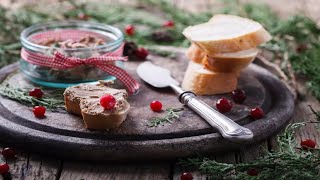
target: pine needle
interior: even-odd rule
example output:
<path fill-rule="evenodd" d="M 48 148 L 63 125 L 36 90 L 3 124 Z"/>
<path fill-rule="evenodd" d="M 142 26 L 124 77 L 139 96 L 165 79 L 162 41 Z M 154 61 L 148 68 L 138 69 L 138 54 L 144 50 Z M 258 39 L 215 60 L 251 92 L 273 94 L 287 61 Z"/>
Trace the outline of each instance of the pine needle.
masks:
<path fill-rule="evenodd" d="M 166 115 L 162 117 L 156 117 L 151 119 L 147 125 L 149 126 L 147 127 L 157 127 L 158 125 L 162 125 L 162 126 L 166 124 L 166 123 L 170 123 L 172 124 L 174 119 L 175 119 L 179 118 L 179 114 L 178 112 L 185 110 L 182 108 L 169 108 L 167 109 L 166 110 Z"/>
<path fill-rule="evenodd" d="M 277 180 L 296 179 L 306 179 L 315 180 L 320 178 L 320 150 L 318 149 L 303 150 L 296 142 L 295 135 L 296 130 L 306 125 L 306 123 L 295 123 L 288 125 L 283 133 L 277 136 L 277 140 L 279 147 L 278 151 L 265 152 L 265 155 L 252 162 L 246 163 L 242 162 L 237 164 L 222 163 L 203 157 L 189 158 L 180 160 L 179 164 L 183 166 L 188 166 L 197 167 L 200 171 L 209 175 L 213 179 L 273 179 Z M 259 174 L 256 176 L 250 176 L 245 172 L 251 169 L 255 169 Z"/>
<path fill-rule="evenodd" d="M 63 109 L 65 108 L 64 103 L 64 101 L 56 98 L 52 98 L 46 97 L 38 99 L 28 95 L 28 92 L 30 92 L 26 89 L 22 89 L 9 86 L 11 85 L 5 84 L 1 84 L 0 87 L 0 95 L 11 99 L 25 105 L 30 106 L 44 106 L 53 111 L 59 109 Z"/>

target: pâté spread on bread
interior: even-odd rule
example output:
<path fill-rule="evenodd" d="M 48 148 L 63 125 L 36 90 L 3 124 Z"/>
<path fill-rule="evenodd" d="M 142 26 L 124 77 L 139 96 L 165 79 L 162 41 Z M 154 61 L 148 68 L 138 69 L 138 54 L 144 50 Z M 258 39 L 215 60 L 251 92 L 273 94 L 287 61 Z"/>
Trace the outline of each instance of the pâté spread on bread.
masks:
<path fill-rule="evenodd" d="M 64 93 L 64 98 L 67 112 L 82 116 L 85 124 L 88 129 L 93 129 L 102 130 L 115 128 L 119 127 L 121 123 L 125 120 L 128 112 L 130 108 L 130 104 L 126 100 L 128 96 L 126 90 L 122 89 L 115 89 L 110 87 L 111 82 L 98 81 L 100 82 L 97 84 L 81 84 L 76 86 L 72 86 L 66 89 Z M 115 100 L 115 106 L 111 109 L 106 109 L 100 104 L 100 100 L 102 96 L 107 95 L 105 94 L 113 96 Z"/>

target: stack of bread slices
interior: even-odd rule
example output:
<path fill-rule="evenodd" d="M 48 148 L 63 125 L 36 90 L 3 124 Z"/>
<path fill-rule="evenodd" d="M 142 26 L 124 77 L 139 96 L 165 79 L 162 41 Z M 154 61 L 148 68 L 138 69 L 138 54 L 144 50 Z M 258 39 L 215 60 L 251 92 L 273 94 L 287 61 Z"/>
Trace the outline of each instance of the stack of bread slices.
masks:
<path fill-rule="evenodd" d="M 192 43 L 187 52 L 187 56 L 190 60 L 182 85 L 183 90 L 188 90 L 200 95 L 209 95 L 227 93 L 236 89 L 239 75 L 241 70 L 248 66 L 255 58 L 258 53 L 257 46 L 270 40 L 271 38 L 270 34 L 265 30 L 261 24 L 252 20 L 232 15 L 219 14 L 214 16 L 206 23 L 188 27 L 182 32 Z"/>

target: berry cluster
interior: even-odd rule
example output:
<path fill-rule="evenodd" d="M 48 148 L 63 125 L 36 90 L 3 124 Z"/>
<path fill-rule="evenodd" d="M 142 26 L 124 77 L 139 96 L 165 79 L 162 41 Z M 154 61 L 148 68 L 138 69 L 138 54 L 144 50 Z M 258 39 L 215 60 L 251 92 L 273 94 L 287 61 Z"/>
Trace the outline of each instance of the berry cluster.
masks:
<path fill-rule="evenodd" d="M 123 53 L 125 56 L 134 57 L 138 59 L 142 59 L 142 60 L 146 59 L 149 53 L 146 49 L 142 47 L 138 47 L 134 42 L 125 42 L 124 51 Z M 152 39 L 158 42 L 170 42 L 174 40 L 174 39 L 170 33 L 167 32 L 169 31 L 157 31 L 152 33 L 151 34 L 151 39 Z M 137 33 L 136 30 L 135 26 L 131 24 L 129 24 L 124 27 L 124 31 L 127 36 L 133 36 Z M 167 29 L 169 28 L 173 28 L 175 26 L 174 21 L 170 20 L 163 22 L 162 27 L 163 27 Z"/>
<path fill-rule="evenodd" d="M 45 116 L 46 108 L 43 106 L 35 106 L 33 109 L 34 116 L 38 118 L 44 118 Z M 29 91 L 29 96 L 31 96 L 35 98 L 40 99 L 42 98 L 44 94 L 42 90 L 38 88 L 35 88 Z"/>
<path fill-rule="evenodd" d="M 149 53 L 146 49 L 142 47 L 138 48 L 138 46 L 133 42 L 125 42 L 124 48 L 124 52 L 122 53 L 126 56 L 133 57 L 135 57 L 142 60 L 146 59 Z"/>
<path fill-rule="evenodd" d="M 1 156 L 4 157 L 0 159 L 4 159 L 3 158 L 6 160 L 13 159 L 16 157 L 16 153 L 14 149 L 9 147 L 2 149 Z M 9 169 L 10 169 L 8 164 L 5 162 L 1 161 L 0 164 L 0 174 L 4 177 L 9 174 Z"/>
<path fill-rule="evenodd" d="M 223 113 L 230 112 L 233 106 L 232 102 L 226 98 L 220 98 L 216 103 L 216 107 L 219 112 Z M 246 94 L 244 90 L 239 89 L 232 91 L 232 99 L 233 99 L 235 103 L 239 103 L 240 104 L 244 102 L 246 98 Z M 264 117 L 264 112 L 261 108 L 257 107 L 251 109 L 249 114 L 250 116 L 251 117 L 256 120 L 256 119 L 260 119 Z"/>

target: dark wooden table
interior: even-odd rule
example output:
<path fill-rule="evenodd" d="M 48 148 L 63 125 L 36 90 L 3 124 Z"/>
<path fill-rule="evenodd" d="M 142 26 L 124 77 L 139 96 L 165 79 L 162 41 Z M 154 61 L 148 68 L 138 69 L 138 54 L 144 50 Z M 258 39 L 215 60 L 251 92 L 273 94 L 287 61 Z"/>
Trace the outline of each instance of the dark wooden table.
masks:
<path fill-rule="evenodd" d="M 82 162 L 76 161 L 72 161 L 43 156 L 18 149 L 17 158 L 16 160 L 8 162 L 13 179 L 80 179 L 115 179 L 119 180 L 124 179 L 140 180 L 145 179 L 153 179 L 157 180 L 166 179 L 179 179 L 180 174 L 186 170 L 179 167 L 176 160 L 168 161 L 146 162 L 107 163 Z M 269 150 L 278 148 L 274 137 L 255 145 L 248 146 L 236 151 L 228 152 L 221 154 L 215 154 L 214 158 L 218 161 L 222 162 L 235 163 L 252 161 L 264 152 L 263 148 Z M 299 92 L 305 95 L 303 99 L 299 99 L 296 104 L 294 116 L 290 123 L 308 120 L 314 117 L 307 105 L 313 106 L 316 110 L 320 110 L 320 103 L 309 93 L 305 90 L 305 78 L 297 78 Z M 315 18 L 320 17 L 315 4 L 320 2 L 316 0 L 308 0 L 309 4 L 304 1 L 293 1 L 289 0 L 279 1 L 272 1 L 268 0 L 267 3 L 272 6 L 281 16 L 286 17 L 300 8 L 305 7 L 309 8 L 310 14 Z M 320 132 L 315 129 L 313 125 L 308 125 L 296 133 L 298 143 L 301 139 L 310 138 L 316 140 L 320 145 Z M 180 7 L 197 11 L 197 8 L 202 9 L 206 9 L 209 7 L 206 4 L 207 0 L 195 1 L 192 2 L 180 0 L 174 2 Z M 207 177 L 199 172 L 191 170 L 195 179 L 206 179 Z M 212 4 L 217 1 L 208 1 Z M 3 148 L 7 145 L 1 144 Z"/>

